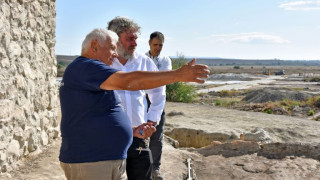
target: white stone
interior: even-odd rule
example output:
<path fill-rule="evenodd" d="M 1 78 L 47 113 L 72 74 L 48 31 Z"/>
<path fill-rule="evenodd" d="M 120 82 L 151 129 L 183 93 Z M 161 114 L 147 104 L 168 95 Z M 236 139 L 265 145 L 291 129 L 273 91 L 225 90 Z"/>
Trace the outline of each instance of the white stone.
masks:
<path fill-rule="evenodd" d="M 0 163 L 1 163 L 5 161 L 6 161 L 7 156 L 4 152 L 0 152 Z"/>
<path fill-rule="evenodd" d="M 21 73 L 26 77 L 32 79 L 30 80 L 34 80 L 36 77 L 35 73 L 33 71 L 30 66 L 30 64 L 29 64 L 27 59 L 25 57 L 20 64 L 19 63 L 19 67 L 18 65 L 19 72 L 23 72 Z"/>
<path fill-rule="evenodd" d="M 15 79 L 15 83 L 17 87 L 17 88 L 22 89 L 26 88 L 26 85 L 24 79 L 21 75 L 15 77 L 16 81 Z"/>
<path fill-rule="evenodd" d="M 54 139 L 59 137 L 59 135 L 60 131 L 58 127 L 54 128 L 50 127 L 47 131 L 49 137 Z"/>
<path fill-rule="evenodd" d="M 18 141 L 16 140 L 11 140 L 11 141 L 8 146 L 7 151 L 7 152 L 10 156 L 11 153 L 14 157 L 20 157 L 20 146 Z"/>
<path fill-rule="evenodd" d="M 32 118 L 30 118 L 30 122 L 32 126 L 33 124 L 33 127 L 37 128 L 40 127 L 40 121 L 39 114 L 35 112 L 32 114 Z"/>
<path fill-rule="evenodd" d="M 5 68 L 10 66 L 10 62 L 8 58 L 2 58 L 0 61 L 1 61 L 1 65 L 4 69 Z"/>
<path fill-rule="evenodd" d="M 12 59 L 18 58 L 21 54 L 21 49 L 20 45 L 16 42 L 14 42 L 14 41 L 10 43 L 8 53 L 9 58 Z"/>
<path fill-rule="evenodd" d="M 18 141 L 20 146 L 21 147 L 22 147 L 24 143 L 24 139 L 25 139 L 23 135 L 24 135 L 23 133 L 23 129 L 20 127 L 16 127 L 13 132 L 14 134 L 14 139 Z"/>
<path fill-rule="evenodd" d="M 40 123 L 40 127 L 41 129 L 45 129 L 49 127 L 49 122 L 50 122 L 48 118 L 44 117 L 42 119 L 41 117 Z"/>
<path fill-rule="evenodd" d="M 14 102 L 13 102 L 9 100 L 0 100 L 0 119 L 2 119 L 12 116 L 10 115 L 13 110 L 14 106 Z"/>
<path fill-rule="evenodd" d="M 0 150 L 1 150 L 5 149 L 7 145 L 6 142 L 1 141 L 0 144 Z"/>
<path fill-rule="evenodd" d="M 12 29 L 12 34 L 13 40 L 17 41 L 21 40 L 21 29 L 20 31 L 19 27 L 15 28 Z"/>
<path fill-rule="evenodd" d="M 26 49 L 26 50 L 30 52 L 33 51 L 34 45 L 33 47 L 33 42 L 31 41 L 27 41 L 24 46 Z"/>
<path fill-rule="evenodd" d="M 10 16 L 10 6 L 5 3 L 2 3 L 1 6 L 1 10 L 3 13 L 4 17 L 6 17 L 6 18 Z"/>
<path fill-rule="evenodd" d="M 8 50 L 10 48 L 11 38 L 12 40 L 11 34 L 8 32 L 3 32 L 2 35 L 2 39 L 4 40 L 2 40 L 4 47 L 6 47 Z M 11 58 L 10 56 L 9 58 Z"/>
<path fill-rule="evenodd" d="M 30 135 L 28 142 L 28 151 L 31 152 L 36 151 L 37 149 L 39 144 L 39 140 L 36 134 L 37 133 L 32 132 Z"/>
<path fill-rule="evenodd" d="M 47 145 L 48 143 L 48 136 L 46 132 L 44 131 L 41 132 L 41 138 L 40 136 L 41 139 L 40 140 L 42 145 Z"/>

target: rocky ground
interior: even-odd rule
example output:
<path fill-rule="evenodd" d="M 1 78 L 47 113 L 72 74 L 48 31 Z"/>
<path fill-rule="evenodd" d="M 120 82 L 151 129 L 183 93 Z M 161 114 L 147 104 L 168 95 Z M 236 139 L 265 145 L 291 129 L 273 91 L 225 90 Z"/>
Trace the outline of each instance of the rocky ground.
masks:
<path fill-rule="evenodd" d="M 161 171 L 166 180 L 188 179 L 188 165 L 187 160 L 191 158 L 191 171 L 192 179 L 206 180 L 251 179 L 267 180 L 271 179 L 280 180 L 320 179 L 320 122 L 309 119 L 305 117 L 297 117 L 286 115 L 278 115 L 247 111 L 242 111 L 217 107 L 210 103 L 187 104 L 183 103 L 171 103 L 166 103 L 167 120 L 165 128 L 166 134 Z M 0 179 L 35 180 L 65 180 L 64 176 L 59 164 L 58 157 L 60 143 L 60 139 L 55 139 L 40 156 L 25 158 L 18 169 L 12 172 L 0 175 Z M 278 87 L 296 88 L 303 89 L 308 87 L 307 93 L 320 91 L 318 84 L 303 84 L 301 80 L 295 81 L 296 80 L 284 81 L 274 81 L 272 87 Z M 259 88 L 269 88 L 271 84 L 259 84 Z"/>

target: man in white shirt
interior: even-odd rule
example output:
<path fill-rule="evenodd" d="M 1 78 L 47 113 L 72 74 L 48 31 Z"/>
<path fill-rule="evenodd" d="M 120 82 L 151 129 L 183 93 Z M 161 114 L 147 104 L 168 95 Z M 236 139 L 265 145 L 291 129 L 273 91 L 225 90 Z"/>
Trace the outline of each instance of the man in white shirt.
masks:
<path fill-rule="evenodd" d="M 162 144 L 164 126 L 165 122 L 165 111 L 163 110 L 159 124 L 156 127 L 157 131 L 151 135 L 150 140 L 149 147 L 152 153 L 153 161 L 153 170 L 152 175 L 153 179 L 157 180 L 161 180 L 164 178 L 160 175 L 160 171 L 161 159 L 163 143 Z M 165 71 L 172 70 L 172 66 L 170 58 L 166 56 L 160 55 L 163 46 L 164 40 L 164 35 L 160 32 L 156 31 L 156 32 L 151 33 L 149 42 L 150 50 L 145 54 L 153 60 L 157 67 L 159 71 Z"/>
<path fill-rule="evenodd" d="M 156 71 L 158 70 L 155 64 L 150 58 L 143 54 L 136 53 L 135 49 L 137 45 L 136 40 L 140 31 L 140 27 L 132 20 L 124 17 L 116 17 L 108 23 L 108 29 L 113 31 L 119 36 L 118 49 L 117 48 L 118 57 L 114 59 L 113 65 L 111 66 L 124 72 L 139 71 Z M 160 120 L 161 115 L 163 111 L 166 96 L 164 86 L 158 88 L 146 90 L 131 91 L 121 90 L 117 91 L 122 102 L 122 105 L 132 123 L 133 126 L 138 126 L 149 121 L 149 124 L 157 125 Z M 134 137 L 133 142 L 128 151 L 127 162 L 127 175 L 129 180 L 151 180 L 151 171 L 152 169 L 151 154 L 146 140 Z M 146 98 L 147 93 L 151 104 L 149 110 Z"/>

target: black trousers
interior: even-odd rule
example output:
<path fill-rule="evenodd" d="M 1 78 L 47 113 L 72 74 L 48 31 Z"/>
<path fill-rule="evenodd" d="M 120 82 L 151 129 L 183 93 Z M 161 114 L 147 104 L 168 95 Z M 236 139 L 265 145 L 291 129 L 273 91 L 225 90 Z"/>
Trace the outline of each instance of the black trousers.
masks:
<path fill-rule="evenodd" d="M 127 155 L 127 161 L 126 168 L 128 179 L 129 180 L 150 180 L 152 179 L 151 175 L 152 171 L 152 163 L 150 158 L 151 154 L 150 150 L 148 148 L 148 144 L 147 144 L 146 140 L 134 137 L 133 139 L 133 143 L 132 144 L 128 150 Z M 140 148 L 146 149 L 150 151 L 143 150 L 142 151 L 136 150 Z"/>
<path fill-rule="evenodd" d="M 156 128 L 156 132 L 152 134 L 152 135 L 150 138 L 150 142 L 149 147 L 152 153 L 153 161 L 153 168 L 154 170 L 158 170 L 160 169 L 162 152 L 163 144 L 163 135 L 165 120 L 165 113 L 164 110 L 161 116 L 161 119 L 159 123 Z"/>
<path fill-rule="evenodd" d="M 163 110 L 159 123 L 156 128 L 156 132 L 151 135 L 150 140 L 149 147 L 152 153 L 153 163 L 153 169 L 156 170 L 160 170 L 162 152 L 163 144 L 163 136 L 165 120 L 165 111 Z M 146 97 L 148 105 L 148 111 L 151 103 L 147 95 Z"/>

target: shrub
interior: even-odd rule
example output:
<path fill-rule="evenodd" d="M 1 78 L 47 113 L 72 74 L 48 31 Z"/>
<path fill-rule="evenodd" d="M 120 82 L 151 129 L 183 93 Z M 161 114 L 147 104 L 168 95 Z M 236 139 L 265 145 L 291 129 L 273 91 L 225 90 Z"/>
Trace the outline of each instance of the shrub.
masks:
<path fill-rule="evenodd" d="M 240 69 L 240 66 L 234 66 L 233 69 Z"/>
<path fill-rule="evenodd" d="M 308 116 L 313 116 L 315 114 L 313 110 L 310 110 L 308 114 Z"/>
<path fill-rule="evenodd" d="M 215 103 L 215 106 L 221 106 L 221 101 L 217 100 Z"/>
<path fill-rule="evenodd" d="M 175 82 L 177 83 L 173 83 L 166 86 L 166 91 L 167 101 L 178 102 L 192 102 L 196 96 L 196 92 L 193 85 L 189 85 L 185 83 L 181 82 Z"/>
<path fill-rule="evenodd" d="M 193 102 L 196 96 L 196 91 L 194 86 L 193 85 L 189 85 L 185 83 L 181 82 L 175 82 L 177 83 L 173 83 L 166 86 L 166 97 L 167 101 L 178 102 Z M 177 53 L 177 57 L 176 59 L 172 59 L 172 69 L 176 69 L 179 68 L 184 65 L 187 61 L 185 57 L 182 53 Z"/>
<path fill-rule="evenodd" d="M 273 113 L 272 109 L 264 109 L 262 112 L 269 114 L 272 114 Z"/>
<path fill-rule="evenodd" d="M 220 96 L 222 97 L 226 97 L 231 96 L 231 91 L 229 90 L 224 90 L 220 91 Z"/>

